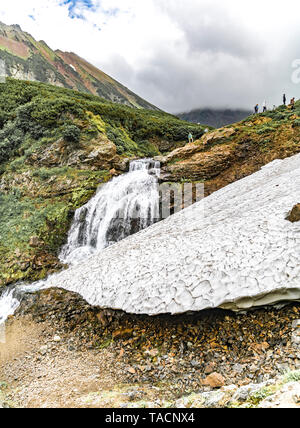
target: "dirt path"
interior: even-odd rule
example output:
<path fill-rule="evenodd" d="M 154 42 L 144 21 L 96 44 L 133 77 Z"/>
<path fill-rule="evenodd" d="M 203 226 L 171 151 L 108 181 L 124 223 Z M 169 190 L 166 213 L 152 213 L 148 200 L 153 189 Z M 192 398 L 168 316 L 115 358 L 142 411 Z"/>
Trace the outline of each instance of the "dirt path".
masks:
<path fill-rule="evenodd" d="M 124 363 L 112 353 L 105 349 L 98 351 L 87 349 L 83 352 L 74 350 L 71 339 L 56 336 L 52 325 L 47 323 L 41 325 L 30 322 L 23 322 L 17 321 L 8 328 L 5 345 L 0 345 L 0 378 L 3 386 L 8 385 L 3 390 L 5 394 L 5 401 L 10 405 L 19 407 L 42 408 L 99 407 L 119 407 L 130 400 L 130 396 L 138 398 L 136 392 L 137 386 L 126 384 L 128 376 L 124 370 Z M 158 398 L 158 389 L 146 384 L 139 388 L 139 397 L 150 401 Z"/>

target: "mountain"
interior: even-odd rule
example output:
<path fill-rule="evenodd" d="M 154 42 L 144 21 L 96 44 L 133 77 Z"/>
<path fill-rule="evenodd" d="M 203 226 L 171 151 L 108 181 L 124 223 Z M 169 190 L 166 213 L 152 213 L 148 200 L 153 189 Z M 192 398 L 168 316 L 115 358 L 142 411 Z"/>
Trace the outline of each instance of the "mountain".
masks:
<path fill-rule="evenodd" d="M 218 109 L 217 109 L 198 109 L 185 113 L 176 114 L 181 119 L 194 123 L 206 124 L 215 128 L 219 128 L 233 123 L 238 122 L 246 118 L 252 114 L 252 112 L 245 110 Z"/>
<path fill-rule="evenodd" d="M 64 52 L 58 50 L 54 51 L 43 41 L 36 41 L 30 34 L 23 32 L 19 25 L 8 26 L 0 22 L 0 59 L 4 60 L 7 76 L 19 79 L 43 82 L 100 96 L 113 102 L 124 104 L 132 107 L 152 109 L 157 110 L 157 108 L 140 97 L 109 76 L 74 53 Z"/>

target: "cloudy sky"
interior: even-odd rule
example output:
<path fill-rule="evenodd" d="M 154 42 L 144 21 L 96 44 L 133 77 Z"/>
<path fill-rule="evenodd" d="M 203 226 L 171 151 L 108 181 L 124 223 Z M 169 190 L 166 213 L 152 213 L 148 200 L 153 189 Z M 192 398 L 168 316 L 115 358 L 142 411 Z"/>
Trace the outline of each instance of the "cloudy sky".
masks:
<path fill-rule="evenodd" d="M 278 105 L 285 91 L 289 99 L 293 96 L 300 97 L 300 4 L 299 0 L 274 0 L 270 1 L 254 0 L 40 0 L 1 0 L 0 20 L 8 24 L 16 23 L 39 40 L 45 40 L 51 48 L 75 52 L 103 70 L 152 103 L 168 111 L 175 113 L 201 107 L 212 107 L 251 108 L 257 103 L 262 104 L 265 98 L 269 106 Z"/>

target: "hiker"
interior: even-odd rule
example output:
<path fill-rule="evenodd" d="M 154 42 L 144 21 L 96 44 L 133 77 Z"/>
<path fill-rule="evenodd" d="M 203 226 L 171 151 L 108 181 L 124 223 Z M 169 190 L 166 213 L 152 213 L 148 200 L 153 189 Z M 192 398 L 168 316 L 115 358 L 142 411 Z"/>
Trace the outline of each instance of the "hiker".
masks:
<path fill-rule="evenodd" d="M 286 94 L 284 94 L 283 97 L 283 104 L 286 105 Z"/>
<path fill-rule="evenodd" d="M 290 102 L 291 108 L 291 110 L 294 110 L 295 108 L 295 97 L 293 97 Z"/>
<path fill-rule="evenodd" d="M 265 102 L 264 100 L 263 105 L 263 112 L 266 112 L 267 110 L 266 100 Z"/>
<path fill-rule="evenodd" d="M 190 132 L 188 136 L 189 143 L 193 143 L 193 136 Z"/>
<path fill-rule="evenodd" d="M 258 114 L 259 109 L 259 105 L 257 104 L 254 109 L 256 115 L 257 114 Z"/>

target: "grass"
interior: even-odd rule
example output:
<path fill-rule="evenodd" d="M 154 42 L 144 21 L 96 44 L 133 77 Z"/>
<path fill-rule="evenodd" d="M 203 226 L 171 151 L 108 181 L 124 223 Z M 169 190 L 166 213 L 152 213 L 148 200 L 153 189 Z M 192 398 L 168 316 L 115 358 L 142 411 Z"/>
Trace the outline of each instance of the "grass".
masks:
<path fill-rule="evenodd" d="M 192 132 L 195 138 L 202 137 L 205 127 L 185 122 L 169 114 L 158 111 L 131 108 L 123 105 L 114 104 L 95 96 L 36 82 L 17 81 L 12 79 L 7 79 L 6 83 L 0 85 L 0 164 L 9 156 L 15 156 L 19 147 L 24 139 L 30 137 L 32 143 L 55 136 L 57 138 L 70 137 L 79 140 L 81 136 L 88 139 L 99 134 L 105 135 L 117 145 L 118 154 L 126 156 L 149 156 L 160 153 L 159 140 L 185 143 L 189 132 Z M 156 138 L 157 144 L 152 143 Z"/>

